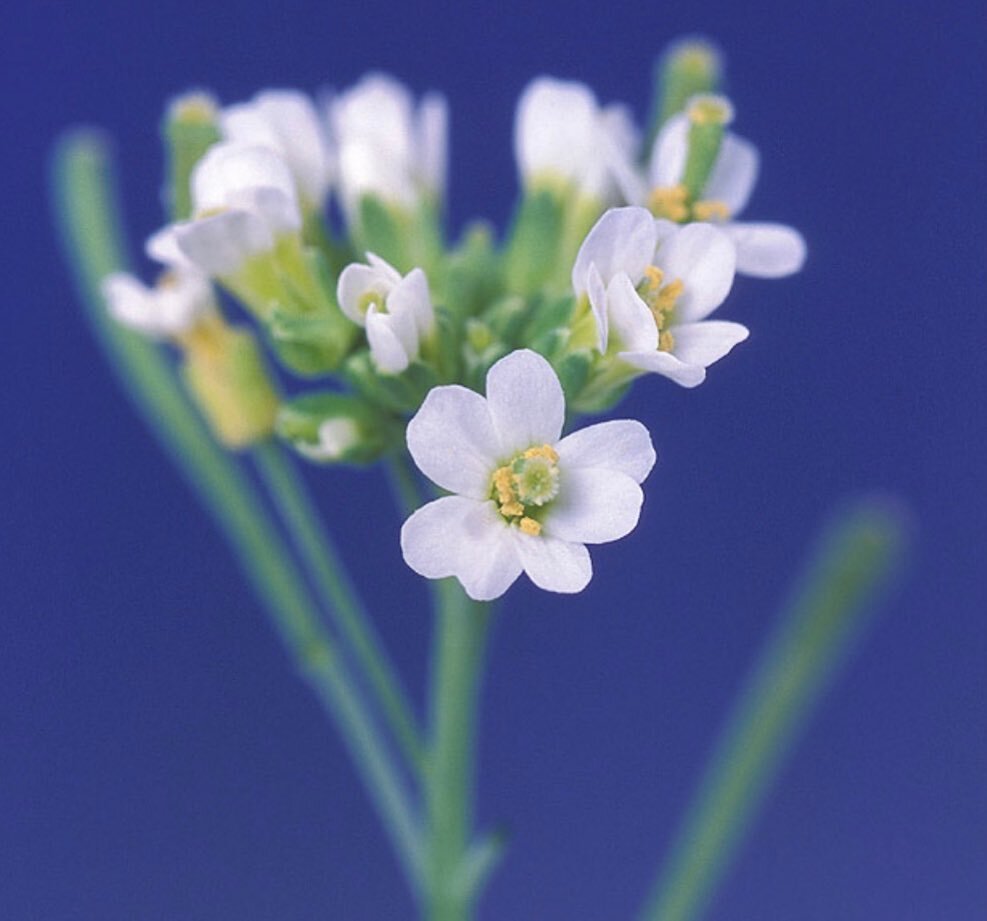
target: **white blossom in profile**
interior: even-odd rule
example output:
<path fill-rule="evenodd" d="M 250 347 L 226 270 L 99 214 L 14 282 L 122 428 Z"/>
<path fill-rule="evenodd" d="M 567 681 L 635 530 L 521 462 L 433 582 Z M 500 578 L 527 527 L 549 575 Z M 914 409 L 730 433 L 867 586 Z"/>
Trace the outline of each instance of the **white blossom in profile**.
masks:
<path fill-rule="evenodd" d="M 181 270 L 172 270 L 164 274 L 155 286 L 149 287 L 130 273 L 114 272 L 102 281 L 102 292 L 110 313 L 116 321 L 141 334 L 155 339 L 176 339 L 188 332 L 205 316 L 216 309 L 209 280 L 199 273 Z"/>
<path fill-rule="evenodd" d="M 421 471 L 438 486 L 452 493 L 420 507 L 402 526 L 401 546 L 406 563 L 426 578 L 456 577 L 471 598 L 485 601 L 501 596 L 523 571 L 541 589 L 569 594 L 583 590 L 593 574 L 587 544 L 607 543 L 628 535 L 638 523 L 643 496 L 640 486 L 657 459 L 648 431 L 638 421 L 616 420 L 590 426 L 561 438 L 566 405 L 561 385 L 549 362 L 535 352 L 521 349 L 498 361 L 487 374 L 485 397 L 459 385 L 434 387 L 407 427 L 407 443 L 410 454 Z"/>
<path fill-rule="evenodd" d="M 615 353 L 616 358 L 633 367 L 666 376 L 683 386 L 694 387 L 706 380 L 706 368 L 748 337 L 748 330 L 739 323 L 706 319 L 725 300 L 734 279 L 735 249 L 725 234 L 711 224 L 697 223 L 680 226 L 666 220 L 655 219 L 647 209 L 632 206 L 608 210 L 590 231 L 579 250 L 572 272 L 572 284 L 577 297 L 587 296 L 597 327 L 599 351 Z"/>
<path fill-rule="evenodd" d="M 612 202 L 617 191 L 616 179 L 619 172 L 629 169 L 638 147 L 638 135 L 629 111 L 619 104 L 601 107 L 592 91 L 584 84 L 542 76 L 531 81 L 522 93 L 516 110 L 514 132 L 515 154 L 523 185 L 527 188 L 540 182 L 564 182 L 572 184 L 581 195 L 606 203 Z"/>
<path fill-rule="evenodd" d="M 220 114 L 220 126 L 225 140 L 246 146 L 267 147 L 281 156 L 294 178 L 300 198 L 308 207 L 316 209 L 322 207 L 333 177 L 333 160 L 326 132 L 312 101 L 306 94 L 293 90 L 265 90 L 251 100 L 224 108 Z"/>
<path fill-rule="evenodd" d="M 435 203 L 443 198 L 446 185 L 448 136 L 448 113 L 445 98 L 437 93 L 427 93 L 417 106 L 408 87 L 386 74 L 370 73 L 354 86 L 332 98 L 328 108 L 329 127 L 338 162 L 338 184 L 344 210 L 352 220 L 363 196 L 371 195 L 407 209 L 414 209 L 424 200 Z"/>
<path fill-rule="evenodd" d="M 401 373 L 419 355 L 420 345 L 434 331 L 435 317 L 424 270 L 416 268 L 403 277 L 393 266 L 373 253 L 367 253 L 367 264 L 353 263 L 345 267 L 338 278 L 337 296 L 340 307 L 346 316 L 365 328 L 372 359 L 380 372 L 387 374 Z"/>

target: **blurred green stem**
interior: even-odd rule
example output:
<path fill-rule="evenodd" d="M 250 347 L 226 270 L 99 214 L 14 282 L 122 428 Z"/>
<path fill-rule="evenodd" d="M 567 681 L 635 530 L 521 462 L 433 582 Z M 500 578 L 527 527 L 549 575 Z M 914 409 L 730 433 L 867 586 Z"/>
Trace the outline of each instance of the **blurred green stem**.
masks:
<path fill-rule="evenodd" d="M 413 889 L 419 892 L 424 866 L 418 822 L 380 735 L 304 588 L 304 581 L 266 512 L 233 457 L 219 448 L 184 394 L 172 366 L 154 346 L 110 320 L 100 291 L 101 279 L 125 265 L 108 153 L 103 139 L 94 133 L 80 133 L 63 138 L 55 154 L 53 180 L 56 217 L 92 328 L 126 391 L 166 452 L 189 481 L 222 530 L 298 668 L 335 721 L 389 835 Z"/>
<path fill-rule="evenodd" d="M 751 823 L 766 788 L 771 783 L 852 640 L 869 619 L 876 596 L 901 556 L 904 529 L 897 509 L 888 502 L 865 500 L 842 513 L 807 564 L 800 587 L 789 606 L 784 610 L 718 740 L 702 780 L 640 916 L 641 921 L 691 921 L 702 914 Z"/>

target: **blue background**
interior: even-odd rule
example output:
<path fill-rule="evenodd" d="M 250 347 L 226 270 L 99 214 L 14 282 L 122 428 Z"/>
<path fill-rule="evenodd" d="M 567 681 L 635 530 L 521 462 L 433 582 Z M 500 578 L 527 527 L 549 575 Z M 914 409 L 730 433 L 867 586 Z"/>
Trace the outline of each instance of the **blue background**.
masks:
<path fill-rule="evenodd" d="M 405 919 L 412 905 L 343 751 L 277 645 L 219 537 L 124 401 L 87 332 L 45 216 L 45 157 L 60 128 L 79 121 L 104 125 L 118 140 L 130 227 L 136 241 L 159 224 L 157 122 L 164 99 L 189 85 L 209 85 L 228 103 L 269 85 L 347 85 L 372 66 L 448 94 L 453 115 L 451 222 L 485 214 L 503 225 L 516 192 L 510 138 L 514 101 L 527 80 L 541 72 L 588 81 L 604 101 L 627 100 L 644 116 L 653 53 L 678 34 L 704 30 L 726 48 L 739 132 L 760 144 L 764 170 L 748 216 L 797 224 L 811 243 L 806 271 L 787 282 L 739 281 L 723 316 L 749 324 L 753 335 L 693 393 L 656 379 L 642 382 L 620 412 L 646 421 L 660 450 L 641 526 L 629 539 L 594 552 L 597 577 L 575 600 L 515 588 L 495 628 L 484 700 L 480 820 L 508 824 L 514 843 L 483 904 L 486 921 L 628 918 L 640 901 L 718 726 L 816 528 L 842 496 L 876 488 L 904 496 L 914 512 L 916 538 L 902 584 L 799 746 L 709 914 L 710 919 L 972 919 L 985 917 L 987 739 L 984 732 L 987 515 L 984 16 L 980 3 L 896 3 L 410 4 L 34 2 L 7 7 L 4 42 L 4 249 L 2 583 L 0 634 L 0 919 Z M 310 471 L 310 480 L 409 683 L 421 690 L 429 641 L 424 589 L 399 560 L 396 520 L 376 473 Z"/>

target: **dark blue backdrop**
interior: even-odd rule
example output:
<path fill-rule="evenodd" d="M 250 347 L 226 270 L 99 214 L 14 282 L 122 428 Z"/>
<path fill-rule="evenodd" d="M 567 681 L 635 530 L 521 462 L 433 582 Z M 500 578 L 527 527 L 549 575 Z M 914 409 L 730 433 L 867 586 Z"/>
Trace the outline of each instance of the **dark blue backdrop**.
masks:
<path fill-rule="evenodd" d="M 452 222 L 483 213 L 503 223 L 516 190 L 510 138 L 514 100 L 525 82 L 540 71 L 590 81 L 604 100 L 629 99 L 643 115 L 653 52 L 670 37 L 701 29 L 727 49 L 739 130 L 762 146 L 764 173 L 749 214 L 799 225 L 812 247 L 806 271 L 788 282 L 739 282 L 727 310 L 753 334 L 695 393 L 656 379 L 642 383 L 621 411 L 647 422 L 660 450 L 641 527 L 629 539 L 595 553 L 598 576 L 575 600 L 515 589 L 495 631 L 483 712 L 481 818 L 509 824 L 515 842 L 484 903 L 486 921 L 627 918 L 639 901 L 717 727 L 817 525 L 844 494 L 877 487 L 906 497 L 919 525 L 904 583 L 799 747 L 709 915 L 713 919 L 978 919 L 985 909 L 987 739 L 984 732 L 987 515 L 985 409 L 985 35 L 982 5 L 944 2 L 804 4 L 719 2 L 435 5 L 377 3 L 63 3 L 23 0 L 4 24 L 4 246 L 2 600 L 0 627 L 0 917 L 7 919 L 407 919 L 411 904 L 342 750 L 290 668 L 216 533 L 124 402 L 85 329 L 46 219 L 44 161 L 56 133 L 68 123 L 98 122 L 118 138 L 131 229 L 138 240 L 159 223 L 157 120 L 165 97 L 192 84 L 212 86 L 228 103 L 269 85 L 348 84 L 371 65 L 448 94 L 453 114 Z M 377 475 L 312 471 L 310 479 L 409 682 L 421 689 L 429 636 L 423 589 L 400 562 L 396 526 Z"/>

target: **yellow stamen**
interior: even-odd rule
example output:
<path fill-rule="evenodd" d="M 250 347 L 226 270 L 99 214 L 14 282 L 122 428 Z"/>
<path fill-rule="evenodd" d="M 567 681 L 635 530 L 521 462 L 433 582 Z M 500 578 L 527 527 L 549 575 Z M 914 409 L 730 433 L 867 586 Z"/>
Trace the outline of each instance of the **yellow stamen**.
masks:
<path fill-rule="evenodd" d="M 559 458 L 558 453 L 549 445 L 546 444 L 539 447 L 533 447 L 526 450 L 523 454 L 524 459 L 530 459 L 538 457 L 545 459 L 552 463 L 557 463 Z"/>
<path fill-rule="evenodd" d="M 533 536 L 537 536 L 541 533 L 542 527 L 538 521 L 529 517 L 522 517 L 519 523 L 520 530 L 526 534 Z"/>
<path fill-rule="evenodd" d="M 648 282 L 648 286 L 651 290 L 656 291 L 660 289 L 664 274 L 661 269 L 653 265 L 649 265 L 645 270 L 645 276 Z"/>
<path fill-rule="evenodd" d="M 661 331 L 659 338 L 659 351 L 671 352 L 674 348 L 675 342 L 673 335 L 670 330 Z"/>
<path fill-rule="evenodd" d="M 663 217 L 676 222 L 683 222 L 689 218 L 689 209 L 687 203 L 688 191 L 684 185 L 679 184 L 674 186 L 660 187 L 653 189 L 649 196 L 648 205 L 653 214 L 658 217 Z"/>
<path fill-rule="evenodd" d="M 694 203 L 692 210 L 693 218 L 698 221 L 727 221 L 730 217 L 730 210 L 726 203 L 720 200 L 705 200 Z"/>

